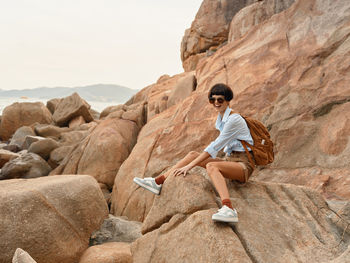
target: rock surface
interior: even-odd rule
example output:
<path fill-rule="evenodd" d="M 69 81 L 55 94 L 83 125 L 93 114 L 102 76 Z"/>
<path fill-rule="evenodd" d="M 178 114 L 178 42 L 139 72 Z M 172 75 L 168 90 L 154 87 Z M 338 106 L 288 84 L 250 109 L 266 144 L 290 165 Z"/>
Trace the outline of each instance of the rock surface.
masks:
<path fill-rule="evenodd" d="M 108 242 L 123 242 L 130 243 L 134 241 L 141 236 L 141 223 L 136 221 L 129 221 L 122 217 L 116 217 L 112 215 L 108 215 L 110 216 L 106 219 L 105 219 L 100 229 L 94 232 L 91 236 L 90 241 L 90 245 L 97 245 Z"/>
<path fill-rule="evenodd" d="M 89 174 L 96 178 L 99 183 L 105 184 L 111 189 L 113 185 L 115 176 L 124 160 L 128 157 L 135 143 L 139 128 L 137 124 L 137 116 L 134 114 L 127 115 L 125 111 L 120 119 L 118 118 L 112 118 L 101 121 L 82 142 L 76 145 L 72 151 L 51 174 Z M 141 104 L 139 113 L 143 116 L 143 107 Z"/>
<path fill-rule="evenodd" d="M 0 125 L 0 139 L 4 141 L 9 140 L 12 135 L 14 134 L 17 129 L 23 126 L 29 126 L 37 122 L 39 123 L 48 124 L 52 123 L 52 115 L 43 103 L 39 102 L 32 103 L 26 102 L 20 103 L 16 102 L 5 108 L 2 113 L 2 119 Z"/>
<path fill-rule="evenodd" d="M 69 121 L 69 123 L 68 127 L 71 128 L 79 127 L 81 125 L 86 123 L 86 122 L 83 116 L 78 116 Z"/>
<path fill-rule="evenodd" d="M 45 160 L 48 160 L 52 151 L 60 146 L 58 142 L 53 139 L 49 138 L 45 138 L 45 139 L 32 143 L 28 149 L 28 152 L 31 152 L 36 154 L 40 156 Z"/>
<path fill-rule="evenodd" d="M 169 97 L 167 101 L 167 108 L 168 108 L 176 104 L 181 102 L 192 94 L 192 93 L 196 88 L 196 83 L 195 72 L 190 72 L 184 76 L 180 79 L 179 79 L 169 95 Z"/>
<path fill-rule="evenodd" d="M 93 121 L 93 117 L 89 111 L 90 107 L 90 105 L 79 96 L 78 93 L 73 93 L 72 95 L 64 98 L 59 102 L 55 110 L 53 115 L 53 119 L 57 125 L 61 127 L 64 126 L 68 125 L 69 121 L 70 121 L 76 117 L 81 116 L 83 116 L 84 120 L 87 122 Z"/>
<path fill-rule="evenodd" d="M 7 150 L 1 149 L 0 150 L 0 168 L 2 168 L 7 162 L 20 156 L 19 154 L 15 153 L 12 152 Z"/>
<path fill-rule="evenodd" d="M 46 176 L 50 173 L 51 169 L 47 162 L 38 155 L 33 153 L 23 153 L 18 157 L 9 161 L 2 167 L 0 175 L 0 180 L 7 179 L 22 178 L 26 179 Z"/>
<path fill-rule="evenodd" d="M 19 128 L 18 128 L 14 134 L 13 135 L 9 144 L 10 145 L 16 145 L 21 149 L 27 149 L 25 145 L 24 145 L 26 137 L 27 136 L 34 136 L 36 135 L 33 129 L 34 128 L 32 128 L 28 126 L 23 126 Z"/>
<path fill-rule="evenodd" d="M 4 181 L 0 181 L 0 194 L 1 198 L 0 209 L 0 229 L 2 237 L 0 241 L 0 262 L 10 262 L 18 246 L 29 253 L 38 263 L 55 263 L 59 262 L 72 263 L 77 262 L 84 251 L 88 248 L 89 238 L 92 232 L 99 228 L 108 213 L 108 209 L 96 180 L 86 175 L 66 175 L 64 176 L 53 176 L 27 180 L 21 179 Z"/>
<path fill-rule="evenodd" d="M 57 106 L 60 102 L 63 99 L 57 98 L 53 98 L 55 99 L 48 100 L 46 104 L 46 106 L 53 115 L 55 111 Z"/>
<path fill-rule="evenodd" d="M 133 177 L 155 177 L 163 172 L 182 158 L 191 150 L 200 151 L 204 149 L 207 144 L 217 136 L 217 131 L 214 130 L 214 121 L 212 117 L 215 113 L 213 109 L 203 108 L 200 106 L 207 101 L 206 95 L 196 94 L 186 99 L 182 104 L 173 107 L 157 115 L 144 126 L 139 134 L 137 143 L 128 158 L 120 168 L 116 176 L 111 201 L 112 201 L 111 212 L 115 215 L 120 215 L 127 216 L 130 220 L 143 221 L 152 206 L 154 195 L 138 188 L 133 182 Z M 197 114 L 190 114 L 191 111 Z"/>
<path fill-rule="evenodd" d="M 228 42 L 232 42 L 240 38 L 252 28 L 257 25 L 268 19 L 273 15 L 281 12 L 289 8 L 296 0 L 266 0 L 264 1 L 260 1 L 244 8 L 239 11 L 233 18 L 230 24 L 230 29 L 228 38 Z"/>
<path fill-rule="evenodd" d="M 80 263 L 132 263 L 133 261 L 130 250 L 130 244 L 126 243 L 118 242 L 110 242 L 104 244 L 90 247 L 85 251 L 79 262 Z"/>
<path fill-rule="evenodd" d="M 212 56 L 199 64 L 196 72 L 198 92 L 207 92 L 209 87 L 218 82 L 228 83 L 233 89 L 235 98 L 231 105 L 234 110 L 261 120 L 269 129 L 275 145 L 275 162 L 260 172 L 256 172 L 257 180 L 305 184 L 325 192 L 326 196 L 340 199 L 349 198 L 350 190 L 348 178 L 350 171 L 348 164 L 350 154 L 349 133 L 349 100 L 350 92 L 345 83 L 350 82 L 349 59 L 350 50 L 349 27 L 350 1 L 332 1 L 316 0 L 314 1 L 297 1 L 288 9 L 274 16 L 251 29 L 244 37 L 221 48 Z M 298 175 L 297 179 L 292 175 Z"/>
<path fill-rule="evenodd" d="M 230 23 L 234 15 L 240 10 L 246 6 L 258 1 L 256 0 L 229 0 L 225 1 L 209 0 L 204 0 L 202 3 L 200 8 L 196 15 L 195 19 L 192 23 L 191 28 L 186 31 L 181 44 L 181 58 L 184 63 L 190 56 L 205 52 L 210 48 L 214 48 L 227 41 Z M 193 70 L 196 68 L 183 68 L 187 71 Z"/>
<path fill-rule="evenodd" d="M 67 132 L 73 130 L 67 127 L 59 127 L 52 125 L 36 125 L 34 129 L 37 135 L 44 137 L 49 137 L 60 138 L 61 134 L 65 132 Z"/>
<path fill-rule="evenodd" d="M 193 174 L 185 178 L 181 177 L 174 178 L 170 177 L 165 183 L 161 195 L 154 200 L 152 211 L 148 215 L 144 222 L 156 222 L 155 227 L 144 229 L 145 235 L 135 241 L 132 245 L 132 251 L 134 262 L 243 262 L 329 262 L 345 252 L 350 242 L 350 231 L 347 227 L 349 223 L 345 218 L 341 218 L 330 209 L 322 197 L 315 191 L 307 188 L 290 185 L 254 182 L 250 182 L 244 185 L 230 182 L 229 186 L 231 199 L 238 212 L 239 222 L 234 225 L 215 223 L 211 220 L 211 215 L 216 212 L 218 208 L 205 209 L 196 207 L 197 202 L 188 205 L 187 195 L 176 194 L 174 199 L 174 192 L 184 191 L 178 184 L 180 180 L 189 182 L 190 178 L 199 175 Z M 201 197 L 210 196 L 215 200 L 215 193 L 208 188 L 202 190 Z M 172 199 L 171 207 L 165 208 L 164 201 Z M 178 209 L 185 205 L 189 206 L 188 210 Z M 158 213 L 154 213 L 158 208 L 163 208 Z M 158 246 L 154 244 L 167 244 L 162 246 Z M 192 191 L 191 187 L 187 191 Z"/>

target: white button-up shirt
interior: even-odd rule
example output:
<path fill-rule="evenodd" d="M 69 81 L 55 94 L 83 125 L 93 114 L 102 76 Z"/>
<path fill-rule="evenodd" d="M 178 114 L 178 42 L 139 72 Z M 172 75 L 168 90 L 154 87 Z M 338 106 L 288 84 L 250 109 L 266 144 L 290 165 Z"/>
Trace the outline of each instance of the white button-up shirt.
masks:
<path fill-rule="evenodd" d="M 253 140 L 246 122 L 241 115 L 235 113 L 230 115 L 231 111 L 231 108 L 227 107 L 222 118 L 220 113 L 216 121 L 216 129 L 220 130 L 220 135 L 216 139 L 208 145 L 204 151 L 208 152 L 212 158 L 216 158 L 218 152 L 224 148 L 224 152 L 228 155 L 233 151 L 245 152 L 245 151 L 240 140 L 244 140 L 253 146 Z M 247 146 L 248 150 L 251 149 Z"/>

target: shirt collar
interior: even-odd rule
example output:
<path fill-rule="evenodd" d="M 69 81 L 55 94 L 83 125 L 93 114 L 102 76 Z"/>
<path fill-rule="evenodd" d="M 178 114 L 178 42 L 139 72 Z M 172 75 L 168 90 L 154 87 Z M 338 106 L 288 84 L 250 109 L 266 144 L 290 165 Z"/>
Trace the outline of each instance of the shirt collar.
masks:
<path fill-rule="evenodd" d="M 222 123 L 225 123 L 227 120 L 231 112 L 231 108 L 228 107 L 230 106 L 228 106 L 225 111 L 223 116 L 221 119 L 221 115 L 219 112 L 216 122 L 216 129 L 220 130 Z"/>
<path fill-rule="evenodd" d="M 231 108 L 228 106 L 225 111 L 222 119 L 222 122 L 226 122 L 231 112 Z"/>

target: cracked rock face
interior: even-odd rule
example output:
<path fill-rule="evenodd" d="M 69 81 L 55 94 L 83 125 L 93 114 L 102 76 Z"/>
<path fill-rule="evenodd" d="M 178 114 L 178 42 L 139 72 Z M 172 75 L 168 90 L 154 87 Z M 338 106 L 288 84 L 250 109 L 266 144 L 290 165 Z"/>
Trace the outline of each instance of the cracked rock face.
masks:
<path fill-rule="evenodd" d="M 232 87 L 235 95 L 231 107 L 237 111 L 261 120 L 269 129 L 275 145 L 275 159 L 271 166 L 255 174 L 259 180 L 307 185 L 322 192 L 327 198 L 350 199 L 349 161 L 350 151 L 349 135 L 350 103 L 350 90 L 347 85 L 350 81 L 350 52 L 349 27 L 350 1 L 334 1 L 316 0 L 314 1 L 297 1 L 288 9 L 271 17 L 255 27 L 239 41 L 230 43 L 219 50 L 197 68 L 197 92 L 204 91 L 216 83 L 223 82 Z"/>
<path fill-rule="evenodd" d="M 64 175 L 45 177 L 27 180 L 19 179 L 0 181 L 0 229 L 2 237 L 0 241 L 0 262 L 10 262 L 15 251 L 19 247 L 26 251 L 38 262 L 55 263 L 60 262 L 73 263 L 77 262 L 84 251 L 88 248 L 89 238 L 92 232 L 98 229 L 108 214 L 108 208 L 96 180 L 86 175 Z"/>
<path fill-rule="evenodd" d="M 179 182 L 184 180 L 189 192 L 195 189 L 196 185 L 191 185 L 191 178 L 200 175 L 192 174 L 185 178 L 179 177 L 167 179 L 160 196 L 155 198 L 151 211 L 146 218 L 143 225 L 144 235 L 131 245 L 134 262 L 244 262 L 329 262 L 336 259 L 345 252 L 350 243 L 350 231 L 347 227 L 350 223 L 345 216 L 330 209 L 320 194 L 308 188 L 281 184 L 250 182 L 245 185 L 229 182 L 231 200 L 238 212 L 239 222 L 235 224 L 215 223 L 211 220 L 211 215 L 216 212 L 218 207 L 214 208 L 197 207 L 186 200 L 186 195 L 178 195 L 174 199 L 174 192 L 178 191 Z M 203 198 L 210 196 L 215 200 L 215 193 L 204 188 L 201 194 Z M 172 200 L 169 209 L 164 206 L 164 200 Z M 182 209 L 183 206 L 189 206 L 186 210 Z M 152 223 L 153 227 L 148 226 Z"/>
<path fill-rule="evenodd" d="M 136 138 L 139 131 L 140 127 L 138 126 L 140 122 L 138 117 L 143 115 L 143 105 L 141 105 L 131 112 L 128 111 L 117 117 L 110 117 L 102 121 L 90 131 L 88 135 L 79 143 L 74 146 L 75 147 L 66 157 L 51 173 L 51 175 L 64 174 L 88 174 L 94 177 L 100 183 L 106 184 L 110 190 L 113 187 L 114 179 L 121 165 L 128 156 L 136 142 Z"/>

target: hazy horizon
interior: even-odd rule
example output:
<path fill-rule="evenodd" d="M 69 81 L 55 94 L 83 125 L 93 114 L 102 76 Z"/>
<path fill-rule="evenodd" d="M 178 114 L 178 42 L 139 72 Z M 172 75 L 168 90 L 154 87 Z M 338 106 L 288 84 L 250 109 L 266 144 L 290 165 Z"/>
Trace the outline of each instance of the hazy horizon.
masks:
<path fill-rule="evenodd" d="M 3 38 L 0 48 L 0 69 L 2 73 L 0 79 L 0 90 L 19 90 L 46 87 L 77 87 L 98 84 L 113 84 L 135 89 L 141 89 L 155 82 L 163 74 L 173 75 L 183 72 L 180 56 L 180 46 L 185 30 L 190 27 L 200 6 L 202 0 L 187 1 L 183 0 L 167 2 L 158 0 L 125 2 L 108 0 L 87 0 L 83 1 L 51 0 L 42 1 L 38 0 L 27 1 L 23 0 L 16 0 L 3 2 L 0 11 L 0 32 Z"/>

